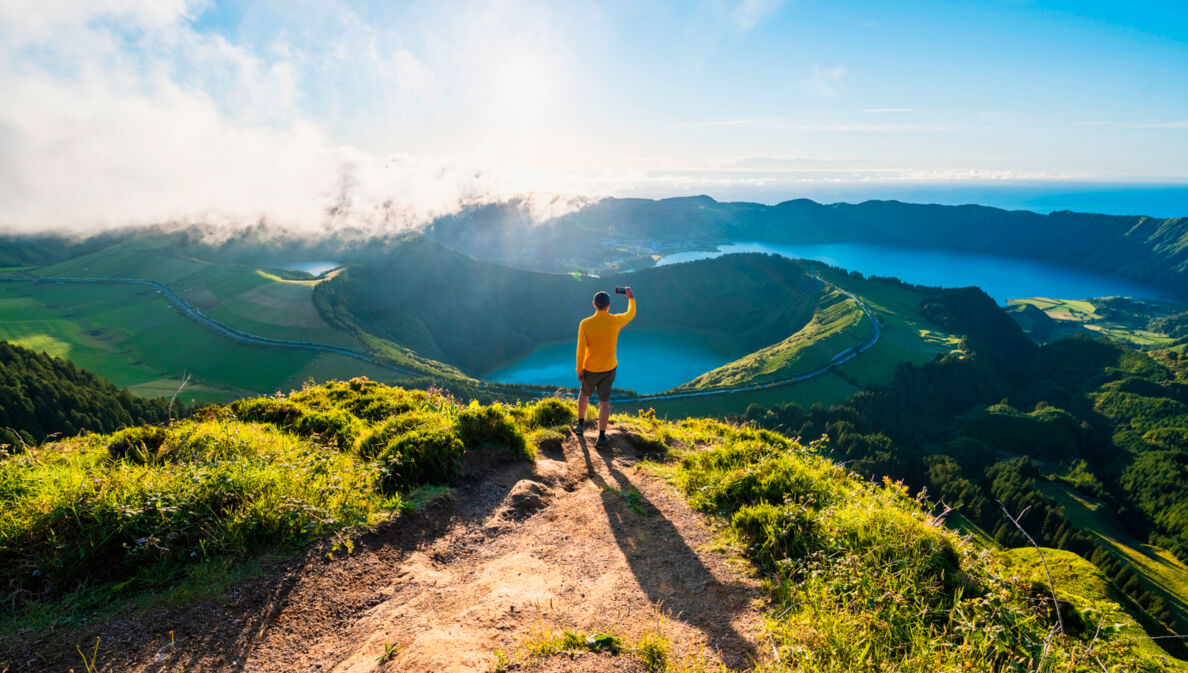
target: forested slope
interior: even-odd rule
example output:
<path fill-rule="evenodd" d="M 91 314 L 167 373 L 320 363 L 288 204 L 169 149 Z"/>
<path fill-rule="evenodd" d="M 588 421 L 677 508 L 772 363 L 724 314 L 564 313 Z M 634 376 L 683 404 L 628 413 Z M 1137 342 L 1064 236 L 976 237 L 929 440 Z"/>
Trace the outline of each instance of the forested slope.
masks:
<path fill-rule="evenodd" d="M 645 253 L 661 250 L 709 248 L 725 242 L 758 241 L 773 243 L 838 243 L 849 242 L 988 253 L 1042 260 L 1119 275 L 1164 286 L 1188 297 L 1188 218 L 1161 219 L 1142 216 L 1115 216 L 1063 211 L 1045 215 L 1027 211 L 1010 211 L 978 205 L 949 206 L 882 201 L 824 204 L 801 198 L 770 206 L 754 203 L 723 203 L 706 196 L 659 199 L 604 199 L 542 224 L 533 221 L 527 208 L 513 203 L 482 206 L 434 222 L 429 234 L 451 247 L 484 258 L 545 268 L 599 268 L 620 263 L 637 268 L 652 263 Z"/>
<path fill-rule="evenodd" d="M 949 356 L 921 366 L 902 366 L 890 385 L 862 392 L 845 404 L 830 408 L 787 405 L 768 409 L 752 406 L 746 418 L 808 440 L 828 436 L 831 453 L 870 477 L 888 474 L 928 488 L 932 497 L 949 505 L 1001 543 L 1017 547 L 1026 541 L 1004 515 L 999 502 L 1013 513 L 1027 512 L 1021 523 L 1044 544 L 1071 550 L 1094 562 L 1167 631 L 1188 632 L 1188 502 L 1188 369 L 1175 352 L 1144 353 L 1113 343 L 1079 337 L 1036 348 L 1001 311 L 978 311 L 966 291 L 950 291 L 932 306 L 933 315 L 967 334 L 966 356 Z M 1165 548 L 1178 557 L 1177 561 L 1144 544 Z M 1184 652 L 1174 641 L 1168 641 L 1172 650 Z"/>
<path fill-rule="evenodd" d="M 131 394 L 67 361 L 0 341 L 0 444 L 18 445 L 38 443 L 51 434 L 74 435 L 82 431 L 111 432 L 122 427 L 162 421 L 168 419 L 168 400 L 142 398 Z M 174 404 L 174 416 L 182 414 L 181 406 Z"/>

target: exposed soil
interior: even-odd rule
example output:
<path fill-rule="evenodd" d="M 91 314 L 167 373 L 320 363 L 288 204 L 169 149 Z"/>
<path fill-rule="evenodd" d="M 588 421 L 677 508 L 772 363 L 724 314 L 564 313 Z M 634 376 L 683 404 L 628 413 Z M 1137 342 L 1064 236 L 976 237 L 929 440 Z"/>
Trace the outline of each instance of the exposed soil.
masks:
<path fill-rule="evenodd" d="M 197 606 L 118 617 L 95 629 L 38 634 L 19 644 L 0 643 L 0 661 L 10 665 L 9 673 L 85 670 L 75 647 L 101 638 L 96 670 L 159 673 L 179 671 L 274 672 L 411 672 L 488 671 L 496 650 L 514 651 L 518 639 L 546 629 L 610 630 L 630 640 L 658 627 L 672 643 L 674 657 L 743 668 L 763 654 L 753 641 L 760 625 L 758 582 L 745 576 L 723 553 L 707 549 L 714 535 L 664 482 L 632 468 L 638 458 L 629 436 L 612 427 L 609 447 L 596 451 L 592 441 L 570 435 L 532 464 L 471 461 L 454 494 L 363 536 L 352 555 L 329 561 L 316 551 L 268 569 L 267 574 Z M 636 661 L 601 653 L 536 659 L 523 671 L 643 671 Z M 625 498 L 622 490 L 638 490 L 641 498 Z M 381 657 L 392 644 L 399 649 L 381 663 Z"/>

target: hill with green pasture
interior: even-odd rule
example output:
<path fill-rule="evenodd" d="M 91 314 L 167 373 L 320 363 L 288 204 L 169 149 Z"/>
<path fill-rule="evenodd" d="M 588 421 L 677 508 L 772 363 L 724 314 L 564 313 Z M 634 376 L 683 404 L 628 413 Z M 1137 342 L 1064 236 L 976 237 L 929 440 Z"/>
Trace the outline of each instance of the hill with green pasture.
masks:
<path fill-rule="evenodd" d="M 385 338 L 432 359 L 452 364 L 477 377 L 502 364 L 521 358 L 543 343 L 574 338 L 578 321 L 592 313 L 591 301 L 595 291 L 630 285 L 636 292 L 640 308 L 632 329 L 666 327 L 712 334 L 731 345 L 736 353 L 747 353 L 781 341 L 810 323 L 826 288 L 800 264 L 772 255 L 739 255 L 597 278 L 532 272 L 486 263 L 447 249 L 428 239 L 415 239 L 391 251 L 382 264 L 354 266 L 315 287 L 314 300 L 332 324 Z M 626 310 L 621 298 L 614 312 Z"/>
<path fill-rule="evenodd" d="M 555 669 L 575 659 L 615 670 L 718 671 L 722 665 L 756 671 L 1185 670 L 1185 663 L 1156 649 L 1105 579 L 1085 562 L 1053 550 L 987 548 L 946 528 L 903 484 L 890 479 L 870 481 L 822 456 L 823 443 L 802 444 L 775 433 L 701 418 L 669 423 L 648 413 L 615 416 L 611 444 L 600 450 L 568 430 L 573 404 L 551 398 L 530 404 L 484 406 L 357 379 L 303 388 L 287 396 L 247 399 L 179 422 L 59 441 L 0 459 L 0 568 L 8 593 L 0 639 L 0 665 L 12 673 L 79 666 L 146 672 L 162 665 L 208 670 L 279 670 L 295 661 L 321 669 L 364 667 L 405 671 L 465 660 L 490 670 Z M 1043 554 L 1053 576 L 1040 575 L 1033 554 Z"/>

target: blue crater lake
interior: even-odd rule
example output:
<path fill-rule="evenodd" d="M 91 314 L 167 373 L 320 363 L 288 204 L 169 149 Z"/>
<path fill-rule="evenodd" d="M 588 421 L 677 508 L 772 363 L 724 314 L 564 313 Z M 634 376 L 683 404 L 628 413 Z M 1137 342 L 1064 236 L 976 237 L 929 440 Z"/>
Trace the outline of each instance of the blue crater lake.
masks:
<path fill-rule="evenodd" d="M 1071 299 L 1107 296 L 1123 296 L 1176 302 L 1169 291 L 1114 276 L 1024 259 L 984 254 L 915 249 L 855 243 L 798 245 L 783 245 L 749 242 L 724 245 L 713 251 L 676 253 L 659 259 L 658 266 L 744 252 L 772 253 L 798 259 L 811 259 L 867 275 L 894 277 L 919 285 L 950 287 L 977 285 L 1002 305 L 1009 299 L 1039 296 Z M 646 393 L 661 392 L 694 379 L 701 374 L 746 354 L 729 348 L 713 347 L 707 337 L 678 330 L 660 331 L 633 331 L 630 325 L 620 333 L 618 352 L 620 365 L 615 387 Z M 577 387 L 574 369 L 575 340 L 542 345 L 520 361 L 490 373 L 485 379 L 500 382 Z M 647 311 L 646 302 L 639 310 Z"/>
<path fill-rule="evenodd" d="M 644 393 L 660 392 L 690 381 L 703 373 L 740 357 L 746 353 L 724 347 L 705 335 L 678 330 L 633 330 L 630 324 L 620 332 L 617 350 L 619 365 L 614 387 Z M 542 345 L 522 360 L 492 372 L 482 378 L 494 382 L 536 384 L 574 388 L 578 386 L 575 369 L 576 333 L 578 327 L 574 324 L 574 339 Z"/>
<path fill-rule="evenodd" d="M 857 243 L 787 245 L 747 242 L 719 246 L 716 251 L 674 253 L 658 260 L 657 266 L 714 257 L 729 253 L 752 252 L 772 253 L 791 258 L 814 260 L 869 276 L 893 277 L 918 285 L 949 287 L 978 286 L 999 303 L 1004 305 L 1009 299 L 1039 296 L 1067 299 L 1081 299 L 1106 296 L 1126 296 L 1144 299 L 1175 301 L 1171 293 L 1162 289 L 1115 276 L 1032 260 L 986 254 L 896 247 Z"/>

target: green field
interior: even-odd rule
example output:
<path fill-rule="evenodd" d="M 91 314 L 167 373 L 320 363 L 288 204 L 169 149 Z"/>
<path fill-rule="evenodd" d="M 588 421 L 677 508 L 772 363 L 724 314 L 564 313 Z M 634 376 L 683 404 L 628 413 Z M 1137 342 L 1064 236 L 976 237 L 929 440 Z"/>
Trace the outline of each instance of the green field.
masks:
<path fill-rule="evenodd" d="M 260 266 L 217 264 L 174 254 L 165 244 L 148 239 L 133 239 L 97 252 L 33 271 L 34 275 L 69 277 L 117 277 L 153 280 L 162 283 L 184 300 L 209 316 L 244 332 L 267 337 L 309 342 L 360 350 L 367 350 L 356 338 L 327 324 L 312 303 L 312 290 L 318 281 L 287 281 Z"/>
<path fill-rule="evenodd" d="M 653 408 L 661 417 L 712 416 L 742 413 L 752 403 L 770 406 L 793 402 L 807 408 L 815 403 L 829 406 L 843 402 L 867 386 L 889 383 L 900 363 L 919 364 L 958 349 L 961 336 L 947 332 L 928 321 L 920 312 L 925 296 L 921 291 L 880 280 L 860 279 L 825 268 L 821 277 L 862 298 L 881 322 L 882 334 L 877 344 L 831 371 L 813 379 L 770 389 L 666 400 L 616 401 L 616 407 L 631 410 Z M 796 366 L 797 371 L 812 371 L 846 348 L 869 338 L 869 324 L 863 312 L 850 300 L 832 305 L 839 308 L 850 306 L 862 320 L 856 322 L 848 321 L 849 311 L 838 311 L 834 326 L 841 326 L 808 351 L 812 354 Z M 741 364 L 757 354 L 736 361 Z"/>
<path fill-rule="evenodd" d="M 214 333 L 179 312 L 155 290 L 144 286 L 0 282 L 0 339 L 67 359 L 141 395 L 172 395 L 187 372 L 193 377 L 180 398 L 188 402 L 222 402 L 249 394 L 269 393 L 297 388 L 307 379 L 348 378 L 361 375 L 388 382 L 402 377 L 395 372 L 342 355 L 244 344 Z"/>
<path fill-rule="evenodd" d="M 919 364 L 958 349 L 961 336 L 944 331 L 925 318 L 921 312 L 925 295 L 919 291 L 882 280 L 860 279 L 826 268 L 821 274 L 825 279 L 860 297 L 881 321 L 883 332 L 878 344 L 843 365 L 839 371 L 846 379 L 860 386 L 885 384 L 890 382 L 900 362 Z"/>
<path fill-rule="evenodd" d="M 1141 626 L 1117 601 L 1117 592 L 1111 587 L 1108 579 L 1091 563 L 1071 552 L 1052 548 L 1041 548 L 1057 597 L 1079 607 L 1081 618 L 1088 617 L 1091 623 L 1085 625 L 1091 633 L 1100 623 L 1104 632 L 1116 639 L 1127 639 L 1144 656 L 1156 660 L 1165 660 L 1179 670 L 1188 668 L 1185 664 L 1169 657 L 1165 651 L 1149 638 Z M 1007 570 L 1040 586 L 1049 584 L 1038 553 L 1034 548 L 1018 548 L 1005 551 L 998 555 Z"/>
<path fill-rule="evenodd" d="M 1164 597 L 1173 613 L 1178 633 L 1188 633 L 1188 568 L 1167 551 L 1145 544 L 1131 536 L 1114 518 L 1108 508 L 1101 502 L 1056 482 L 1042 481 L 1039 485 L 1044 494 L 1051 498 L 1064 508 L 1065 516 L 1075 525 L 1105 543 L 1106 548 L 1122 560 L 1129 563 L 1138 575 L 1148 591 Z"/>
<path fill-rule="evenodd" d="M 792 378 L 821 368 L 840 352 L 869 340 L 872 328 L 866 314 L 857 302 L 834 289 L 826 289 L 809 323 L 794 334 L 780 342 L 761 349 L 704 374 L 673 390 L 680 391 L 704 390 L 760 384 Z"/>
<path fill-rule="evenodd" d="M 1150 315 L 1111 310 L 1095 305 L 1094 300 L 1068 300 L 1043 297 L 1010 300 L 1008 310 L 1024 330 L 1036 340 L 1048 343 L 1079 334 L 1102 336 L 1143 349 L 1160 348 L 1170 345 L 1176 340 L 1165 334 L 1148 329 Z M 1051 322 L 1045 321 L 1041 324 L 1024 310 L 1029 306 L 1034 307 L 1047 315 Z M 1165 312 L 1169 314 L 1173 311 L 1168 307 Z"/>

